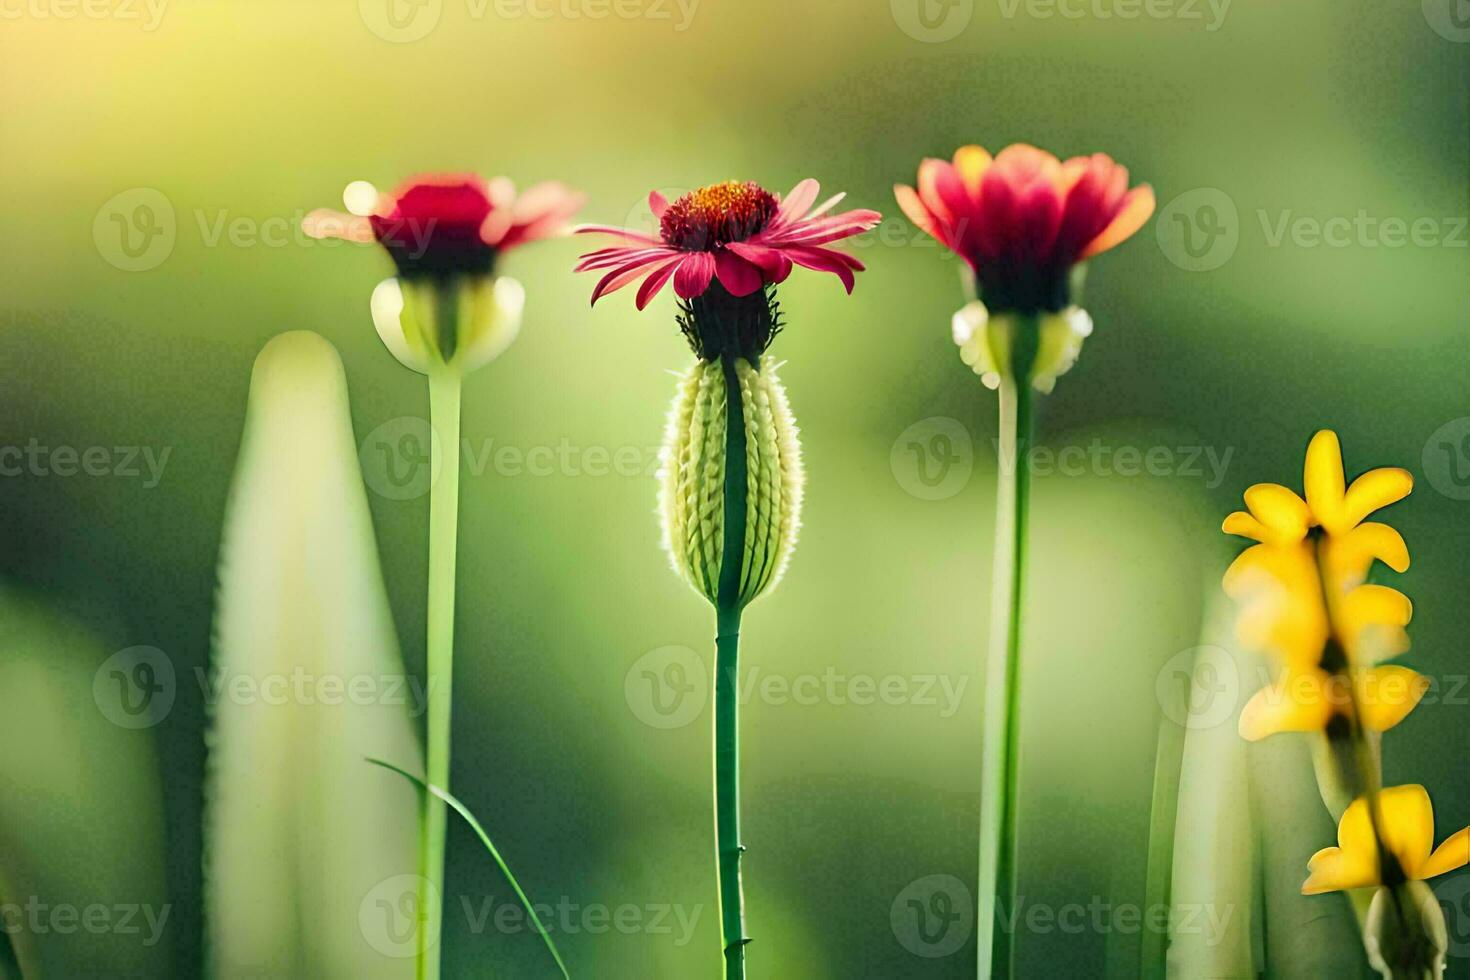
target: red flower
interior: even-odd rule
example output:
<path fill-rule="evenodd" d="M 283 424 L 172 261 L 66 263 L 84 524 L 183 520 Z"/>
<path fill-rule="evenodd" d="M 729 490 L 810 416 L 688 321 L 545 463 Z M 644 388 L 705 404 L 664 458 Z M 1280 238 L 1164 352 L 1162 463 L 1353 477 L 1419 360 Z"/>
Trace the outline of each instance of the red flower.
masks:
<path fill-rule="evenodd" d="M 1031 145 L 1013 144 L 993 158 L 981 146 L 960 147 L 951 162 L 926 158 L 918 169 L 918 189 L 898 184 L 894 190 L 902 211 L 916 225 L 966 260 L 975 272 L 983 300 L 993 310 L 1059 310 L 1069 305 L 1068 282 L 1073 266 L 1123 242 L 1141 228 L 1155 208 L 1154 194 L 1147 184 L 1128 189 L 1128 170 L 1101 153 L 1062 161 Z"/>
<path fill-rule="evenodd" d="M 489 274 L 499 253 L 524 243 L 558 234 L 583 203 L 583 196 L 554 181 L 535 185 L 517 197 L 513 183 L 503 176 L 486 181 L 473 174 L 420 176 L 406 181 L 391 194 L 379 194 L 363 183 L 350 186 L 352 215 L 323 209 L 312 212 L 302 224 L 307 234 L 317 238 L 332 237 L 384 245 L 403 277 L 423 275 Z"/>
<path fill-rule="evenodd" d="M 839 194 L 812 209 L 820 190 L 817 180 L 802 180 L 783 200 L 753 182 L 729 181 L 701 188 L 670 203 L 656 191 L 649 195 L 650 209 L 660 222 L 660 238 L 610 226 L 584 226 L 577 231 L 614 235 L 631 244 L 599 249 L 583 256 L 575 271 L 608 270 L 594 290 L 591 302 L 644 276 L 636 301 L 640 311 L 672 278 L 676 295 L 688 300 L 702 295 L 715 279 L 734 297 L 750 296 L 766 284 L 783 282 L 795 265 L 837 274 L 850 294 L 854 285 L 854 273 L 865 268 L 855 257 L 823 246 L 872 228 L 882 217 L 873 210 L 855 210 L 824 217 L 845 195 Z"/>

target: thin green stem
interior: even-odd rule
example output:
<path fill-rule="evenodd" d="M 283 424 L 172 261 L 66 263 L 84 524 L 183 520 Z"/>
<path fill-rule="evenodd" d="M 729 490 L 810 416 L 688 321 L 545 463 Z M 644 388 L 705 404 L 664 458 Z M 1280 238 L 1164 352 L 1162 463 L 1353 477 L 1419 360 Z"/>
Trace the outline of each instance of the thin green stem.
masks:
<path fill-rule="evenodd" d="M 717 609 L 714 732 L 716 836 L 724 973 L 727 980 L 742 980 L 745 976 L 745 924 L 741 861 L 744 850 L 740 832 L 739 776 L 738 669 L 739 632 L 743 605 L 741 597 L 748 503 L 747 437 L 739 381 L 732 356 L 723 358 L 727 397 L 726 466 L 724 489 L 724 523 Z"/>
<path fill-rule="evenodd" d="M 431 474 L 437 474 L 431 488 L 427 628 L 427 783 L 447 791 L 449 786 L 459 465 L 461 378 L 456 370 L 438 366 L 429 373 L 430 419 L 434 436 L 431 447 Z M 417 966 L 417 980 L 437 980 L 440 973 L 439 945 L 441 933 L 447 811 L 444 799 L 427 793 L 420 828 L 421 921 Z"/>
<path fill-rule="evenodd" d="M 1017 317 L 1012 336 L 1014 351 L 1012 368 L 999 387 L 1000 418 L 995 553 L 992 592 L 992 624 L 987 669 L 982 772 L 977 947 L 978 978 L 1009 978 L 1015 975 L 1014 929 L 1017 906 L 1018 791 L 1020 762 L 1020 655 L 1029 489 L 1028 454 L 1031 442 L 1033 397 L 1028 378 L 1035 353 L 1035 322 Z"/>

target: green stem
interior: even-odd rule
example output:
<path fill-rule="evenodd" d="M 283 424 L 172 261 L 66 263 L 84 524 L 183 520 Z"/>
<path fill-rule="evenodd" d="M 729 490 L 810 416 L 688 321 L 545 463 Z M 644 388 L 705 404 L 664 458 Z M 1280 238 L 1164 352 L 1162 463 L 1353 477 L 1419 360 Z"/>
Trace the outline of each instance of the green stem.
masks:
<path fill-rule="evenodd" d="M 1017 810 L 1020 755 L 1019 735 L 1020 677 L 1019 666 L 1029 487 L 1028 459 L 1032 428 L 1032 394 L 1028 380 L 1035 351 L 1035 322 L 1020 319 L 1012 336 L 1016 351 L 1010 375 L 1002 380 L 999 392 L 1000 416 L 995 558 L 992 591 L 992 625 L 987 669 L 982 772 L 977 947 L 977 977 L 1008 978 L 1014 975 L 1014 929 L 1017 906 Z"/>
<path fill-rule="evenodd" d="M 456 370 L 438 366 L 429 372 L 430 419 L 434 437 L 431 446 L 431 473 L 436 475 L 431 488 L 427 628 L 427 783 L 447 791 L 449 785 L 459 461 L 461 378 Z M 441 933 L 447 810 L 443 798 L 426 793 L 420 831 L 421 918 L 417 967 L 417 980 L 437 980 L 441 969 L 438 949 Z"/>
<path fill-rule="evenodd" d="M 723 358 L 727 397 L 726 466 L 724 489 L 724 524 L 717 610 L 714 730 L 716 835 L 724 972 L 726 980 L 742 980 L 745 976 L 745 924 L 741 861 L 744 850 L 740 834 L 738 688 L 738 653 L 742 603 L 741 594 L 748 502 L 747 440 L 741 391 L 732 355 Z"/>

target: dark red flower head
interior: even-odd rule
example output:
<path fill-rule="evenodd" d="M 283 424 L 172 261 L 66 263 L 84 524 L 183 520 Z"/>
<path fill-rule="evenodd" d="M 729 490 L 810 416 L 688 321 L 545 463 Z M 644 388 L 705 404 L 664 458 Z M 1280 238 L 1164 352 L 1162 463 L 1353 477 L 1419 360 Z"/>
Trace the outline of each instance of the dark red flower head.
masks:
<path fill-rule="evenodd" d="M 1060 162 L 1054 155 L 1025 144 L 1013 144 L 993 158 L 980 146 L 961 147 L 950 161 L 928 158 L 919 167 L 917 189 L 899 184 L 894 190 L 902 210 L 916 225 L 965 259 L 975 272 L 983 299 L 991 310 L 1057 310 L 1069 305 L 1068 282 L 1073 266 L 1126 240 L 1142 226 L 1154 210 L 1154 194 L 1147 185 L 1128 188 L 1128 170 L 1101 153 Z"/>
<path fill-rule="evenodd" d="M 836 274 L 850 293 L 862 264 L 849 254 L 824 246 L 873 228 L 882 217 L 874 210 L 857 210 L 827 215 L 845 195 L 839 194 L 814 207 L 820 188 L 816 180 L 806 179 L 782 199 L 753 182 L 727 181 L 703 187 L 669 203 L 659 192 L 650 193 L 649 205 L 661 228 L 659 237 L 611 226 L 583 226 L 577 232 L 611 234 L 627 243 L 584 254 L 575 271 L 607 270 L 593 291 L 592 301 L 642 278 L 635 305 L 641 310 L 672 280 L 675 293 L 686 301 L 702 296 L 715 282 L 733 298 L 748 297 L 765 285 L 784 282 L 794 265 Z"/>
<path fill-rule="evenodd" d="M 518 197 L 511 181 L 501 176 L 487 181 L 473 174 L 424 175 L 408 180 L 390 194 L 377 194 L 369 189 L 362 196 L 374 198 L 367 213 L 344 214 L 325 210 L 314 211 L 305 221 L 305 230 L 315 237 L 335 237 L 358 241 L 375 241 L 387 249 L 402 277 L 490 274 L 499 254 L 520 244 L 558 234 L 582 203 L 583 197 L 554 182 L 535 185 Z"/>

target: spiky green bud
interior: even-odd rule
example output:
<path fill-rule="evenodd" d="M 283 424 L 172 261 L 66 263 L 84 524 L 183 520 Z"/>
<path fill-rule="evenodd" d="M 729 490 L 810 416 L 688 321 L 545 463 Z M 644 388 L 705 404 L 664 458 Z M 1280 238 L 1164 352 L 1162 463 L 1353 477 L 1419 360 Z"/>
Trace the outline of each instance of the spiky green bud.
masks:
<path fill-rule="evenodd" d="M 803 484 L 797 428 L 773 365 L 760 370 L 744 357 L 729 356 L 699 361 L 682 377 L 671 409 L 662 456 L 660 504 L 666 548 L 677 573 L 713 604 L 742 608 L 779 581 L 797 537 Z M 725 556 L 727 486 L 731 475 L 728 455 L 732 445 L 744 447 L 744 464 L 734 476 L 744 475 L 744 508 L 727 515 L 745 525 L 737 578 L 729 572 L 729 580 L 739 584 L 729 595 L 719 595 Z M 732 405 L 738 407 L 741 431 L 731 436 Z"/>

